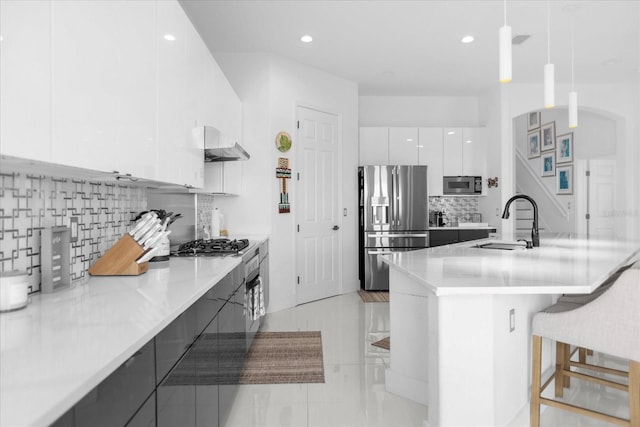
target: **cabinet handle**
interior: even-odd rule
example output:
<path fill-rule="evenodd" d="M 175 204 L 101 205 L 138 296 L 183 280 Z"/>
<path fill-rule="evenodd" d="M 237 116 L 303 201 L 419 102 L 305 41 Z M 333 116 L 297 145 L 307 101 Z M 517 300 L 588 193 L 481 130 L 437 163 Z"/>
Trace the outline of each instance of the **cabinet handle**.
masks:
<path fill-rule="evenodd" d="M 141 352 L 140 350 L 135 353 L 128 359 L 123 364 L 123 365 L 125 368 L 129 368 L 135 361 L 136 357 L 142 355 L 142 350 Z"/>

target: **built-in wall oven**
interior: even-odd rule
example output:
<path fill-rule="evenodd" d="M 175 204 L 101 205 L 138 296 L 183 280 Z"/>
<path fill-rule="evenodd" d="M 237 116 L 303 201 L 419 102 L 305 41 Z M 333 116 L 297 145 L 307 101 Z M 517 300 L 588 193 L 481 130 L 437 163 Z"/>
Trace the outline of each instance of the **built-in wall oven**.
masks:
<path fill-rule="evenodd" d="M 268 298 L 267 280 L 268 276 L 268 242 L 251 241 L 247 239 L 237 239 L 218 238 L 209 240 L 199 239 L 181 244 L 178 249 L 172 252 L 172 256 L 241 256 L 244 267 L 245 288 L 244 301 L 244 314 L 246 325 L 247 344 L 250 345 L 261 324 L 261 319 L 265 315 Z"/>
<path fill-rule="evenodd" d="M 245 307 L 246 329 L 249 341 L 252 341 L 254 336 L 258 332 L 261 322 L 261 318 L 266 314 L 266 289 L 261 272 L 261 245 L 254 245 L 249 248 L 249 250 L 244 252 L 243 257 L 245 268 L 245 278 L 246 282 L 245 297 Z"/>

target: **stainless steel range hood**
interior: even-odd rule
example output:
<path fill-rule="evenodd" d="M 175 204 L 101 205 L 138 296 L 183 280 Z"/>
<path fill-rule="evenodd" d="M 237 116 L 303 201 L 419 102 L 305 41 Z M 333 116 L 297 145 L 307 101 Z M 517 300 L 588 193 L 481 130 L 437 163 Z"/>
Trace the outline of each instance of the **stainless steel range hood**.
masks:
<path fill-rule="evenodd" d="M 204 147 L 204 156 L 205 162 L 233 161 L 242 160 L 247 160 L 251 157 L 238 143 L 234 141 L 228 136 L 220 132 L 217 128 L 210 126 L 199 126 L 194 129 L 194 136 L 199 146 Z"/>

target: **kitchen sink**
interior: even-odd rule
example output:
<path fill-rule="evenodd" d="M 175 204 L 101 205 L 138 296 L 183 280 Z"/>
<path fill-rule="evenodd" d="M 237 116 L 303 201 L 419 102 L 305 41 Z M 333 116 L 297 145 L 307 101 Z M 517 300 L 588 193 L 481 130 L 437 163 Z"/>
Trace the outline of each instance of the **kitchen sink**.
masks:
<path fill-rule="evenodd" d="M 526 249 L 526 246 L 521 243 L 497 242 L 488 242 L 490 243 L 478 244 L 471 247 L 485 249 L 511 250 L 522 249 Z"/>

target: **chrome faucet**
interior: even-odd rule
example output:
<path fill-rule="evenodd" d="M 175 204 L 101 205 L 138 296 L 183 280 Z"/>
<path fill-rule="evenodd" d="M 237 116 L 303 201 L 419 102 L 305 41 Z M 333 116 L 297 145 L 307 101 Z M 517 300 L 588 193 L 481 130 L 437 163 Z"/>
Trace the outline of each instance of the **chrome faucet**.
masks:
<path fill-rule="evenodd" d="M 509 214 L 509 208 L 512 202 L 518 199 L 528 200 L 531 204 L 533 208 L 534 214 L 531 237 L 532 235 L 532 247 L 539 247 L 540 245 L 539 239 L 538 218 L 538 208 L 536 202 L 530 197 L 526 195 L 515 195 L 509 199 L 506 203 L 502 216 L 503 219 L 508 219 L 510 215 Z"/>

